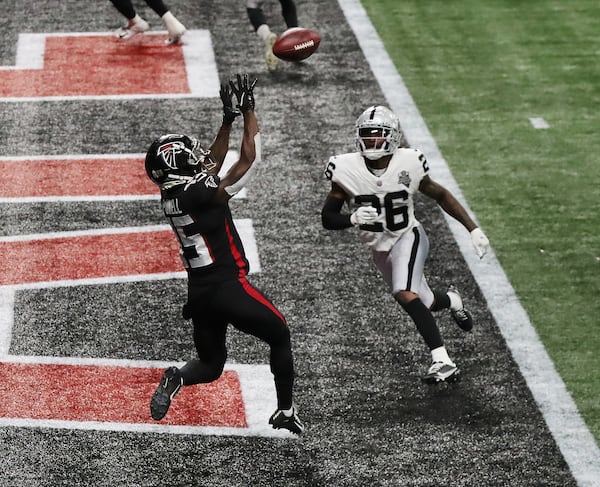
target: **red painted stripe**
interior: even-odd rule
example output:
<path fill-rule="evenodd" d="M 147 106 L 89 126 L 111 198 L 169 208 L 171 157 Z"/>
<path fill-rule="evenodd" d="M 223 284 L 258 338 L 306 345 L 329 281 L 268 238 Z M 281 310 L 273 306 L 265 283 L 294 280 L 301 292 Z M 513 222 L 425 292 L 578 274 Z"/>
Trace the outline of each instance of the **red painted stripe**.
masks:
<path fill-rule="evenodd" d="M 242 278 L 246 276 L 246 270 L 245 263 L 243 258 L 242 253 L 237 247 L 235 242 L 228 222 L 225 222 L 225 227 L 228 239 L 230 250 L 233 256 L 237 266 L 239 270 L 238 278 Z"/>
<path fill-rule="evenodd" d="M 163 369 L 147 368 L 132 368 L 112 366 L 92 366 L 4 363 L 0 363 L 0 417 L 45 420 L 91 421 L 129 423 L 156 423 L 150 416 L 149 406 L 150 400 L 163 373 Z M 244 405 L 239 378 L 236 372 L 225 370 L 221 378 L 213 383 L 184 387 L 176 397 L 167 415 L 157 424 L 229 427 L 242 428 L 247 427 Z"/>
<path fill-rule="evenodd" d="M 242 285 L 244 289 L 249 295 L 269 308 L 274 314 L 278 316 L 283 323 L 287 326 L 287 323 L 285 318 L 277 308 L 259 291 L 255 288 L 248 282 L 246 278 L 240 278 L 239 280 Z"/>
<path fill-rule="evenodd" d="M 101 196 L 158 194 L 158 189 L 149 179 L 145 172 L 143 158 L 110 159 L 89 157 L 78 159 L 36 160 L 0 160 L 0 172 L 3 182 L 0 186 L 0 198 L 64 196 Z"/>
<path fill-rule="evenodd" d="M 145 94 L 189 94 L 190 90 L 187 80 L 185 62 L 181 45 L 165 45 L 163 36 L 138 36 L 135 42 L 120 42 L 113 36 L 46 36 L 44 64 L 44 69 L 0 70 L 0 97 L 84 96 L 95 96 Z"/>
<path fill-rule="evenodd" d="M 30 241 L 0 242 L 0 285 L 48 281 L 96 278 L 114 276 L 180 272 L 184 269 L 179 257 L 179 247 L 170 229 L 162 231 L 119 234 L 111 234 L 40 239 Z"/>

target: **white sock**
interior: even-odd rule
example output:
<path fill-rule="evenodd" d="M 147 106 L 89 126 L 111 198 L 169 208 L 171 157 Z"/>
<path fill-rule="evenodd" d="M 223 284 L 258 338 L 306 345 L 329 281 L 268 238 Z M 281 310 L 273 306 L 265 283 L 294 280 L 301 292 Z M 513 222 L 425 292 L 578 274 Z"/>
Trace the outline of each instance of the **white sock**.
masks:
<path fill-rule="evenodd" d="M 462 300 L 461 300 L 460 296 L 453 292 L 450 291 L 446 293 L 450 300 L 450 310 L 455 311 L 463 308 Z"/>
<path fill-rule="evenodd" d="M 263 24 L 258 27 L 256 33 L 264 42 L 270 36 L 271 32 L 269 27 L 267 24 Z"/>
<path fill-rule="evenodd" d="M 442 346 L 431 350 L 432 362 L 442 362 L 453 366 L 455 365 L 450 358 L 445 347 L 446 346 Z"/>
<path fill-rule="evenodd" d="M 282 410 L 283 414 L 287 417 L 291 417 L 292 416 L 294 411 L 294 407 L 292 406 L 291 408 L 286 410 Z"/>

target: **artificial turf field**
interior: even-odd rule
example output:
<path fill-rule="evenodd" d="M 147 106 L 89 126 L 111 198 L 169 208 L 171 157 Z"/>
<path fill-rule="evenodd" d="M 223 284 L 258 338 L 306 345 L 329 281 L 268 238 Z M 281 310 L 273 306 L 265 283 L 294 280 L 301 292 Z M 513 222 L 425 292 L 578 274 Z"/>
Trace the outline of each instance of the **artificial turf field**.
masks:
<path fill-rule="evenodd" d="M 595 438 L 600 438 L 600 382 L 595 371 L 600 368 L 599 354 L 600 272 L 600 184 L 600 168 L 597 159 L 600 143 L 597 134 L 600 118 L 596 107 L 600 99 L 600 64 L 596 62 L 600 45 L 597 34 L 600 6 L 594 1 L 469 2 L 365 1 L 365 6 L 469 202 L 493 242 L 494 250 Z M 535 130 L 531 118 L 543 118 L 549 128 Z"/>
<path fill-rule="evenodd" d="M 308 430 L 301 439 L 260 436 L 126 431 L 39 426 L 25 422 L 1 427 L 3 485 L 224 485 L 348 486 L 379 485 L 577 485 L 542 415 L 443 216 L 430 202 L 420 199 L 417 210 L 433 241 L 428 271 L 433 286 L 454 282 L 464 293 L 478 325 L 467 337 L 443 314 L 438 318 L 449 349 L 464 372 L 459 384 L 430 388 L 419 381 L 430 359 L 407 317 L 394 305 L 352 232 L 326 233 L 320 226 L 319 211 L 328 186 L 321 173 L 328 155 L 352 149 L 352 124 L 365 105 L 387 102 L 337 2 L 297 2 L 302 23 L 323 33 L 322 45 L 315 56 L 302 65 L 283 65 L 271 76 L 264 71 L 260 46 L 250 31 L 243 6 L 235 2 L 171 2 L 172 9 L 190 29 L 209 29 L 220 79 L 242 70 L 258 76 L 257 109 L 263 133 L 265 162 L 248 189 L 247 199 L 231 202 L 235 217 L 252 220 L 261 269 L 250 277 L 285 312 L 292 331 L 297 371 L 296 400 Z M 178 318 L 186 282 L 176 279 L 20 287 L 13 295 L 12 329 L 7 352 L 11 356 L 90 359 L 179 362 L 193 356 L 188 324 Z M 209 142 L 220 120 L 220 103 L 217 97 L 165 97 L 51 99 L 2 102 L 0 109 L 0 134 L 4 157 L 142 153 L 154 136 L 169 131 L 193 132 Z M 156 200 L 125 198 L 90 199 L 76 198 L 2 200 L 2 233 L 3 237 L 158 225 L 163 224 Z M 105 32 L 121 22 L 108 3 L 82 5 L 78 2 L 9 2 L 5 7 L 0 65 L 13 66 L 18 32 Z M 233 331 L 229 335 L 230 364 L 266 364 L 265 347 Z M 113 69 L 119 73 L 143 52 L 132 42 L 130 54 L 120 46 Z M 21 379 L 2 370 L 3 397 L 10 397 L 11 385 Z M 124 390 L 135 374 L 120 373 L 113 376 L 115 390 Z M 119 177 L 98 160 L 98 170 L 112 186 L 120 184 Z M 97 257 L 97 248 L 71 255 L 69 261 L 82 262 Z M 503 233 L 490 225 L 489 235 L 501 250 Z M 453 134 L 444 132 L 438 141 L 445 155 Z M 266 10 L 281 29 L 277 5 Z M 580 485 L 594 485 L 594 479 L 579 475 Z M 50 401 L 66 401 L 59 387 Z M 91 182 L 83 175 L 76 184 L 84 187 Z M 27 268 L 27 262 L 10 262 L 11 267 Z M 156 60 L 168 47 L 155 47 Z M 444 125 L 434 117 L 434 133 Z M 476 214 L 487 231 L 485 214 Z M 147 18 L 157 24 L 151 13 L 141 9 Z M 159 248 L 155 260 L 167 258 Z M 88 399 L 102 403 L 104 396 Z"/>

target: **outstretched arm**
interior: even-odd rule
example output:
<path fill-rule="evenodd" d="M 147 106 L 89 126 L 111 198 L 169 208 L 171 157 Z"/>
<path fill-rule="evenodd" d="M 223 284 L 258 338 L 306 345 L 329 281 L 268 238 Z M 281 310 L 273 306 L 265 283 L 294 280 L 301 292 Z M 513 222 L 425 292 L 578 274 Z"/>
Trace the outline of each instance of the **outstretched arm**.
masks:
<path fill-rule="evenodd" d="M 478 226 L 472 219 L 458 200 L 453 196 L 451 192 L 441 185 L 433 181 L 427 174 L 422 180 L 419 187 L 420 191 L 435 200 L 443 210 L 458 221 L 470 232 Z"/>
<path fill-rule="evenodd" d="M 210 147 L 210 153 L 209 157 L 212 164 L 204 164 L 212 174 L 218 174 L 221 169 L 229 148 L 229 142 L 231 127 L 236 117 L 241 114 L 239 108 L 233 108 L 232 93 L 230 85 L 221 83 L 220 94 L 223 106 L 223 120 L 218 132 L 213 142 Z"/>
<path fill-rule="evenodd" d="M 221 181 L 217 196 L 222 201 L 226 201 L 242 189 L 249 180 L 254 167 L 261 159 L 261 143 L 258 122 L 254 109 L 255 104 L 253 90 L 256 80 L 249 84 L 247 75 L 241 76 L 237 74 L 237 85 L 232 82 L 231 87 L 238 101 L 238 107 L 243 115 L 244 125 L 242 141 L 240 151 L 240 158 L 230 169 Z"/>
<path fill-rule="evenodd" d="M 489 249 L 489 241 L 483 232 L 473 220 L 459 201 L 454 197 L 452 193 L 426 175 L 422 180 L 419 187 L 420 191 L 435 200 L 443 210 L 462 224 L 470 233 L 475 250 L 478 256 L 482 258 Z"/>

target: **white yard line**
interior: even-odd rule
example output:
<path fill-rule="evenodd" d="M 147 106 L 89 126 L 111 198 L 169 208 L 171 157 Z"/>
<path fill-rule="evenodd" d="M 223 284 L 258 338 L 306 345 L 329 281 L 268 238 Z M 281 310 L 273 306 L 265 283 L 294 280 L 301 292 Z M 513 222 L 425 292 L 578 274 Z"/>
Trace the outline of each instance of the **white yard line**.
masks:
<path fill-rule="evenodd" d="M 1 417 L 0 426 L 7 426 L 112 431 L 122 431 L 195 435 L 238 436 L 252 436 L 286 438 L 299 438 L 285 430 L 275 430 L 268 423 L 268 418 L 276 406 L 276 396 L 272 373 L 268 364 L 240 364 L 228 363 L 225 367 L 225 371 L 235 371 L 239 379 L 247 424 L 246 428 L 207 426 L 169 425 L 154 423 L 128 423 L 101 421 L 83 421 Z M 39 356 L 2 356 L 2 363 L 47 364 L 78 366 L 146 368 L 165 368 L 172 365 L 182 367 L 185 362 L 172 363 L 163 361 L 133 360 L 98 358 Z"/>
<path fill-rule="evenodd" d="M 546 122 L 544 118 L 540 117 L 531 117 L 533 118 L 529 118 L 529 120 L 534 129 L 548 129 L 550 125 Z"/>
<path fill-rule="evenodd" d="M 209 30 L 188 30 L 182 40 L 182 49 L 185 61 L 188 84 L 190 89 L 190 93 L 172 93 L 109 95 L 56 96 L 12 97 L 0 98 L 0 102 L 21 102 L 85 100 L 124 100 L 157 99 L 206 98 L 219 96 L 220 83 L 214 51 Z M 16 50 L 16 62 L 14 66 L 0 66 L 0 71 L 9 71 L 31 69 L 43 69 L 46 46 L 46 39 L 50 37 L 89 37 L 94 36 L 113 37 L 115 32 L 68 33 L 19 33 Z M 167 31 L 153 31 L 143 34 L 147 36 L 167 36 Z"/>
<path fill-rule="evenodd" d="M 449 226 L 472 273 L 487 301 L 489 308 L 559 447 L 578 485 L 587 487 L 598 486 L 600 477 L 600 451 L 594 439 L 579 413 L 576 406 L 563 383 L 496 257 L 493 252 L 482 260 L 477 258 L 472 248 L 469 235 L 459 223 L 444 213 Z M 402 127 L 411 145 L 420 149 L 426 154 L 435 179 L 448 188 L 472 215 L 459 187 L 401 77 L 385 49 L 359 0 L 338 0 L 346 18 L 353 31 L 388 102 L 391 109 L 399 115 Z"/>

